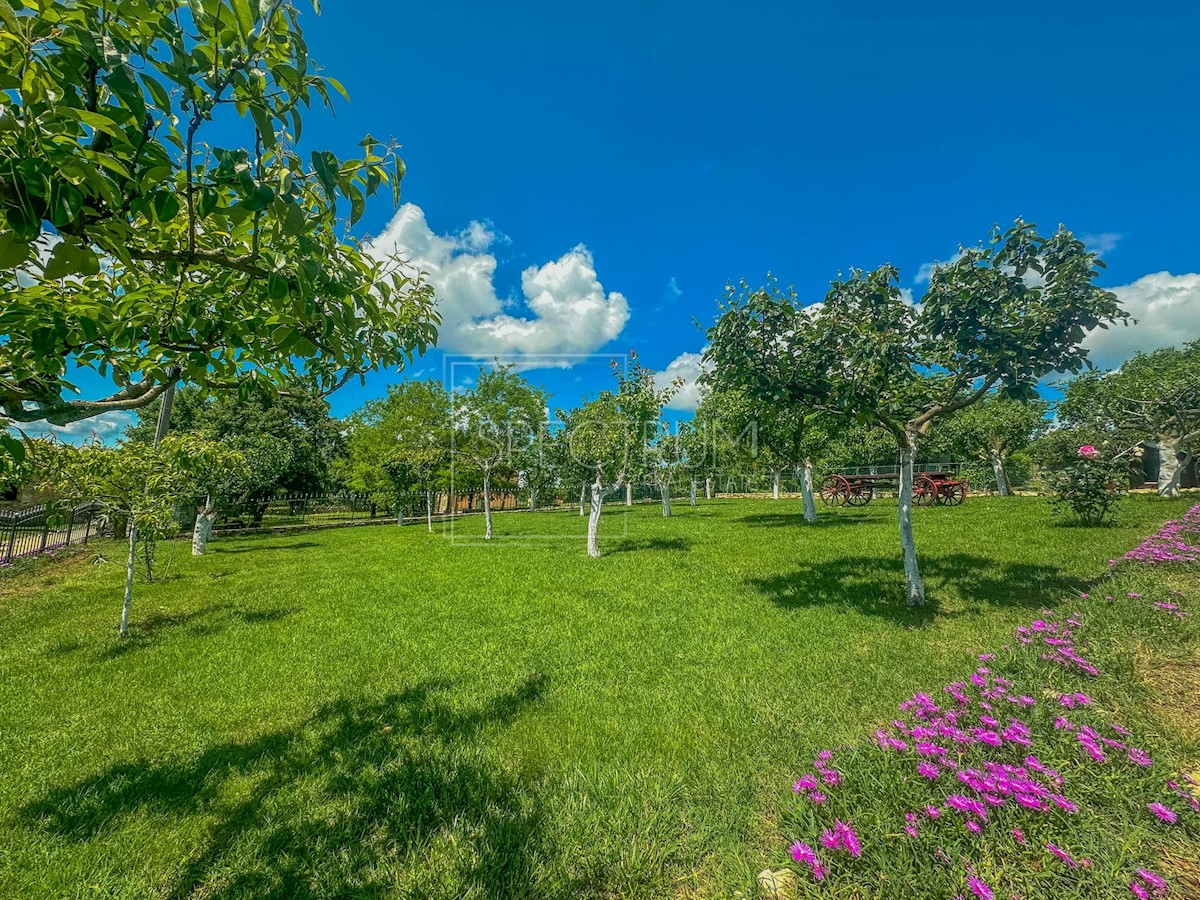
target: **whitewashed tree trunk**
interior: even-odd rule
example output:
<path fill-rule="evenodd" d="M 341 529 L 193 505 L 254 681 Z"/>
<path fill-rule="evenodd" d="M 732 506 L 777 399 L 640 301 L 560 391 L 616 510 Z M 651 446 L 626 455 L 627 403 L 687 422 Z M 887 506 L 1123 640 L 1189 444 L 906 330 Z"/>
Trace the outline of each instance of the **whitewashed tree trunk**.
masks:
<path fill-rule="evenodd" d="M 429 534 L 433 532 L 433 525 L 432 521 L 433 515 L 433 493 L 431 489 L 426 489 L 427 513 L 427 525 Z"/>
<path fill-rule="evenodd" d="M 581 517 L 587 514 L 585 509 L 587 486 L 585 481 L 581 486 L 579 505 L 579 514 Z"/>
<path fill-rule="evenodd" d="M 1157 483 L 1157 492 L 1159 496 L 1168 497 L 1178 497 L 1180 493 L 1180 483 L 1182 475 L 1190 459 L 1190 455 L 1185 455 L 1182 460 L 1177 440 L 1166 439 L 1158 441 L 1159 459 L 1159 465 Z"/>
<path fill-rule="evenodd" d="M 992 466 L 999 496 L 1009 496 L 1010 492 L 1008 481 L 1001 454 L 998 450 L 993 449 L 989 451 L 990 462 Z"/>
<path fill-rule="evenodd" d="M 485 540 L 491 540 L 493 535 L 493 528 L 491 508 L 490 487 L 490 471 L 485 471 L 483 481 L 483 492 L 485 523 Z"/>
<path fill-rule="evenodd" d="M 598 476 L 591 488 L 591 504 L 588 522 L 587 545 L 587 552 L 590 558 L 599 558 L 601 554 L 598 539 L 598 531 L 602 507 L 602 484 Z"/>
<path fill-rule="evenodd" d="M 131 514 L 128 530 L 128 548 L 126 574 L 125 589 L 119 628 L 119 633 L 122 638 L 127 636 L 129 616 L 131 606 L 136 556 L 137 526 Z"/>
<path fill-rule="evenodd" d="M 906 602 L 909 607 L 923 606 L 925 602 L 925 589 L 920 575 L 914 539 L 912 522 L 913 502 L 914 463 L 916 452 L 916 435 L 910 434 L 900 452 L 899 518 L 899 531 L 902 548 L 906 583 Z"/>
<path fill-rule="evenodd" d="M 536 506 L 536 489 L 531 486 L 530 490 L 529 509 L 531 512 L 535 510 Z"/>
<path fill-rule="evenodd" d="M 664 481 L 660 483 L 660 494 L 662 505 L 662 513 L 663 517 L 671 517 L 670 492 L 670 486 L 669 482 Z"/>
<path fill-rule="evenodd" d="M 404 526 L 404 512 L 403 499 L 398 497 L 396 503 L 396 522 L 397 526 Z"/>
<path fill-rule="evenodd" d="M 206 498 L 204 505 L 198 510 L 193 535 L 192 552 L 194 556 L 204 555 L 211 536 L 216 517 L 216 511 L 211 504 L 211 498 Z"/>
<path fill-rule="evenodd" d="M 711 500 L 713 495 L 712 488 L 712 476 L 705 476 L 705 500 Z"/>
<path fill-rule="evenodd" d="M 625 486 L 625 504 L 627 507 L 631 507 L 633 503 L 632 488 L 632 484 L 628 482 Z"/>
<path fill-rule="evenodd" d="M 815 522 L 817 518 L 813 492 L 813 480 L 812 476 L 813 470 L 811 459 L 805 458 L 799 476 L 802 497 L 803 513 L 806 522 Z"/>
<path fill-rule="evenodd" d="M 773 474 L 772 487 L 772 498 L 775 500 L 779 500 L 781 495 L 780 492 L 780 472 L 776 470 Z"/>
<path fill-rule="evenodd" d="M 689 497 L 691 506 L 697 506 L 697 479 L 693 477 L 690 482 L 690 492 Z"/>

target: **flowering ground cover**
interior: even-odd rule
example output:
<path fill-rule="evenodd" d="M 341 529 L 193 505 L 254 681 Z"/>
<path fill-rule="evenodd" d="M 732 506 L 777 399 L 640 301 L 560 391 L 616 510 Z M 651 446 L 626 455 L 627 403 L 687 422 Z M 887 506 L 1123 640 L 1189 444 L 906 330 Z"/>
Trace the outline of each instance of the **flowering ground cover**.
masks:
<path fill-rule="evenodd" d="M 1193 701 L 1200 686 L 1200 566 L 1200 549 L 1199 504 L 1111 563 L 1109 574 L 1058 611 L 1048 609 L 1016 628 L 1009 640 L 982 654 L 967 676 L 916 694 L 899 704 L 896 717 L 867 740 L 836 750 L 822 749 L 793 785 L 794 800 L 784 817 L 795 838 L 789 849 L 800 895 L 839 897 L 900 896 L 980 898 L 1200 896 L 1200 746 L 1181 724 L 1196 709 L 1156 710 L 1144 674 L 1154 660 L 1182 660 Z"/>
<path fill-rule="evenodd" d="M 1139 867 L 1164 878 L 1180 896 L 1191 826 L 1181 799 L 1165 785 L 1184 757 L 1175 733 L 1200 734 L 1159 718 L 1155 697 L 1185 695 L 1191 631 L 1200 615 L 1189 600 L 1132 580 L 1167 578 L 1177 565 L 1145 567 L 1120 562 L 1115 586 L 1145 597 L 1111 604 L 1090 584 L 1168 519 L 1180 519 L 1190 504 L 1128 497 L 1117 527 L 1081 528 L 1057 523 L 1037 498 L 972 498 L 963 506 L 916 510 L 918 540 L 932 607 L 922 613 L 905 609 L 894 508 L 885 502 L 829 513 L 805 527 L 798 501 L 722 500 L 677 508 L 669 521 L 651 506 L 605 518 L 599 561 L 584 556 L 581 520 L 571 513 L 498 515 L 496 544 L 472 540 L 482 522 L 459 522 L 467 541 L 421 529 L 382 527 L 216 540 L 209 556 L 193 559 L 182 544 L 156 584 L 140 585 L 129 640 L 115 637 L 114 613 L 121 598 L 120 550 L 92 547 L 87 555 L 0 577 L 0 898 L 727 898 L 758 893 L 755 877 L 767 864 L 796 864 L 787 848 L 804 840 L 825 866 L 825 881 L 796 878 L 810 895 L 951 897 L 969 890 L 969 876 L 1000 892 L 1010 887 L 999 856 L 1015 858 L 1011 827 L 1023 828 L 1028 860 L 1067 890 L 1101 877 L 1127 895 Z M 941 686 L 962 681 L 964 697 L 980 712 L 983 689 L 969 679 L 979 665 L 1030 696 L 1034 707 L 1000 701 L 1005 746 L 962 745 L 961 770 L 1002 757 L 1016 766 L 1031 752 L 1065 779 L 1060 789 L 1043 773 L 1028 771 L 1049 792 L 1080 806 L 1073 816 L 1058 807 L 1020 815 L 1015 799 L 988 809 L 978 837 L 966 828 L 975 817 L 951 808 L 936 821 L 915 817 L 909 839 L 904 814 L 978 793 L 940 762 L 936 781 L 917 774 L 912 735 L 918 710 L 897 705 L 923 691 L 947 711 L 958 703 Z M 1016 628 L 1040 620 L 1073 629 L 1073 653 L 1098 667 L 1096 677 L 1042 659 L 1016 640 Z M 1025 674 L 1046 672 L 1072 707 L 1023 686 Z M 1058 821 L 1126 835 L 1127 850 L 1114 851 L 1113 838 L 1057 829 Z M 1077 737 L 1090 727 L 1107 762 L 1093 763 Z M 1034 744 L 1008 746 L 1009 717 L 1021 720 Z M 790 790 L 806 774 L 826 797 L 823 805 Z M 853 803 L 895 784 L 902 804 Z M 811 764 L 827 748 L 839 784 Z M 1122 784 L 1120 807 L 1103 804 L 1105 783 Z M 1161 802 L 1179 817 L 1173 826 L 1146 805 Z M 874 731 L 907 743 L 885 753 Z M 1048 842 L 1079 862 L 1074 870 L 1045 846 Z M 946 868 L 928 860 L 942 841 Z M 119 561 L 92 565 L 97 550 Z M 1129 740 L 1108 728 L 1114 722 L 1132 732 Z M 1050 735 L 1054 717 L 1073 724 Z"/>

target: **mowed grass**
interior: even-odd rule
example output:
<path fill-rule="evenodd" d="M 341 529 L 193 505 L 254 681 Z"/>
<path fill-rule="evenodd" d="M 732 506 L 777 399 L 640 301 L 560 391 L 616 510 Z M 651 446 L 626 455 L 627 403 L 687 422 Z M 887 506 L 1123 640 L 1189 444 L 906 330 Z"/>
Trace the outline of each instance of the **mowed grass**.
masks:
<path fill-rule="evenodd" d="M 1090 529 L 1058 526 L 1042 500 L 972 498 L 964 507 L 917 510 L 915 529 L 932 602 L 925 612 L 904 610 L 894 502 L 822 513 L 817 526 L 803 525 L 798 500 L 721 500 L 676 506 L 669 520 L 654 505 L 605 509 L 598 562 L 584 555 L 584 521 L 570 511 L 496 516 L 497 540 L 484 544 L 478 517 L 428 535 L 422 523 L 219 539 L 197 560 L 182 542 L 161 548 L 162 580 L 137 586 L 129 640 L 115 637 L 123 573 L 120 564 L 90 565 L 87 556 L 0 582 L 0 897 L 398 897 L 425 898 L 726 897 L 754 890 L 754 878 L 786 837 L 778 817 L 793 778 L 819 749 L 858 740 L 912 693 L 956 678 L 1039 608 L 1056 605 L 1107 569 L 1107 562 L 1189 503 L 1134 496 L 1126 502 L 1119 527 Z"/>

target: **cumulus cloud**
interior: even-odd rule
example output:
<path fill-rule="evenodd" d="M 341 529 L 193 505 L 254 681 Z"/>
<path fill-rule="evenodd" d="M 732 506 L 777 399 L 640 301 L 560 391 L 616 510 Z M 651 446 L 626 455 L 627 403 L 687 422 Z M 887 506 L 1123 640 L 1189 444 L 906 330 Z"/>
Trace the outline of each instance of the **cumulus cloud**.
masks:
<path fill-rule="evenodd" d="M 667 409 L 689 412 L 694 412 L 700 403 L 700 387 L 697 381 L 704 370 L 702 365 L 703 353 L 682 353 L 669 363 L 666 369 L 655 373 L 655 385 L 660 389 L 665 388 L 678 378 L 684 382 L 666 405 Z"/>
<path fill-rule="evenodd" d="M 136 421 L 136 415 L 128 411 L 112 411 L 61 426 L 39 423 L 20 427 L 29 437 L 54 437 L 68 444 L 86 444 L 97 440 L 103 443 L 111 443 Z"/>
<path fill-rule="evenodd" d="M 1098 367 L 1111 368 L 1119 366 L 1138 351 L 1149 351 L 1171 346 L 1178 346 L 1200 338 L 1200 273 L 1173 275 L 1167 271 L 1146 275 L 1127 285 L 1110 288 L 1119 298 L 1124 309 L 1139 321 L 1127 327 L 1117 325 L 1105 330 L 1095 328 L 1084 340 L 1091 359 Z"/>
<path fill-rule="evenodd" d="M 442 319 L 438 344 L 441 349 L 480 357 L 592 353 L 619 335 L 630 317 L 626 297 L 617 291 L 606 293 L 597 276 L 592 253 L 581 243 L 553 261 L 524 269 L 521 278 L 523 300 L 498 297 L 494 283 L 497 260 L 491 249 L 494 244 L 508 241 L 488 222 L 473 222 L 455 235 L 439 235 L 430 228 L 420 207 L 404 203 L 383 232 L 368 242 L 368 249 L 379 256 L 398 255 L 426 273 L 435 290 Z"/>

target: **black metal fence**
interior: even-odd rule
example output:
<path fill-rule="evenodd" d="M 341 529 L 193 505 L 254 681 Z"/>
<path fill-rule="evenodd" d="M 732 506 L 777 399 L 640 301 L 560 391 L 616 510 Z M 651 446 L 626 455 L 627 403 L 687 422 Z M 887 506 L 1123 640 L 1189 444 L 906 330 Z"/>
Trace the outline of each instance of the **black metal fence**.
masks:
<path fill-rule="evenodd" d="M 0 511 L 0 565 L 7 565 L 18 559 L 32 557 L 56 549 L 75 544 L 85 544 L 95 535 L 102 520 L 100 504 L 91 503 L 73 507 L 44 504 L 11 511 Z"/>

